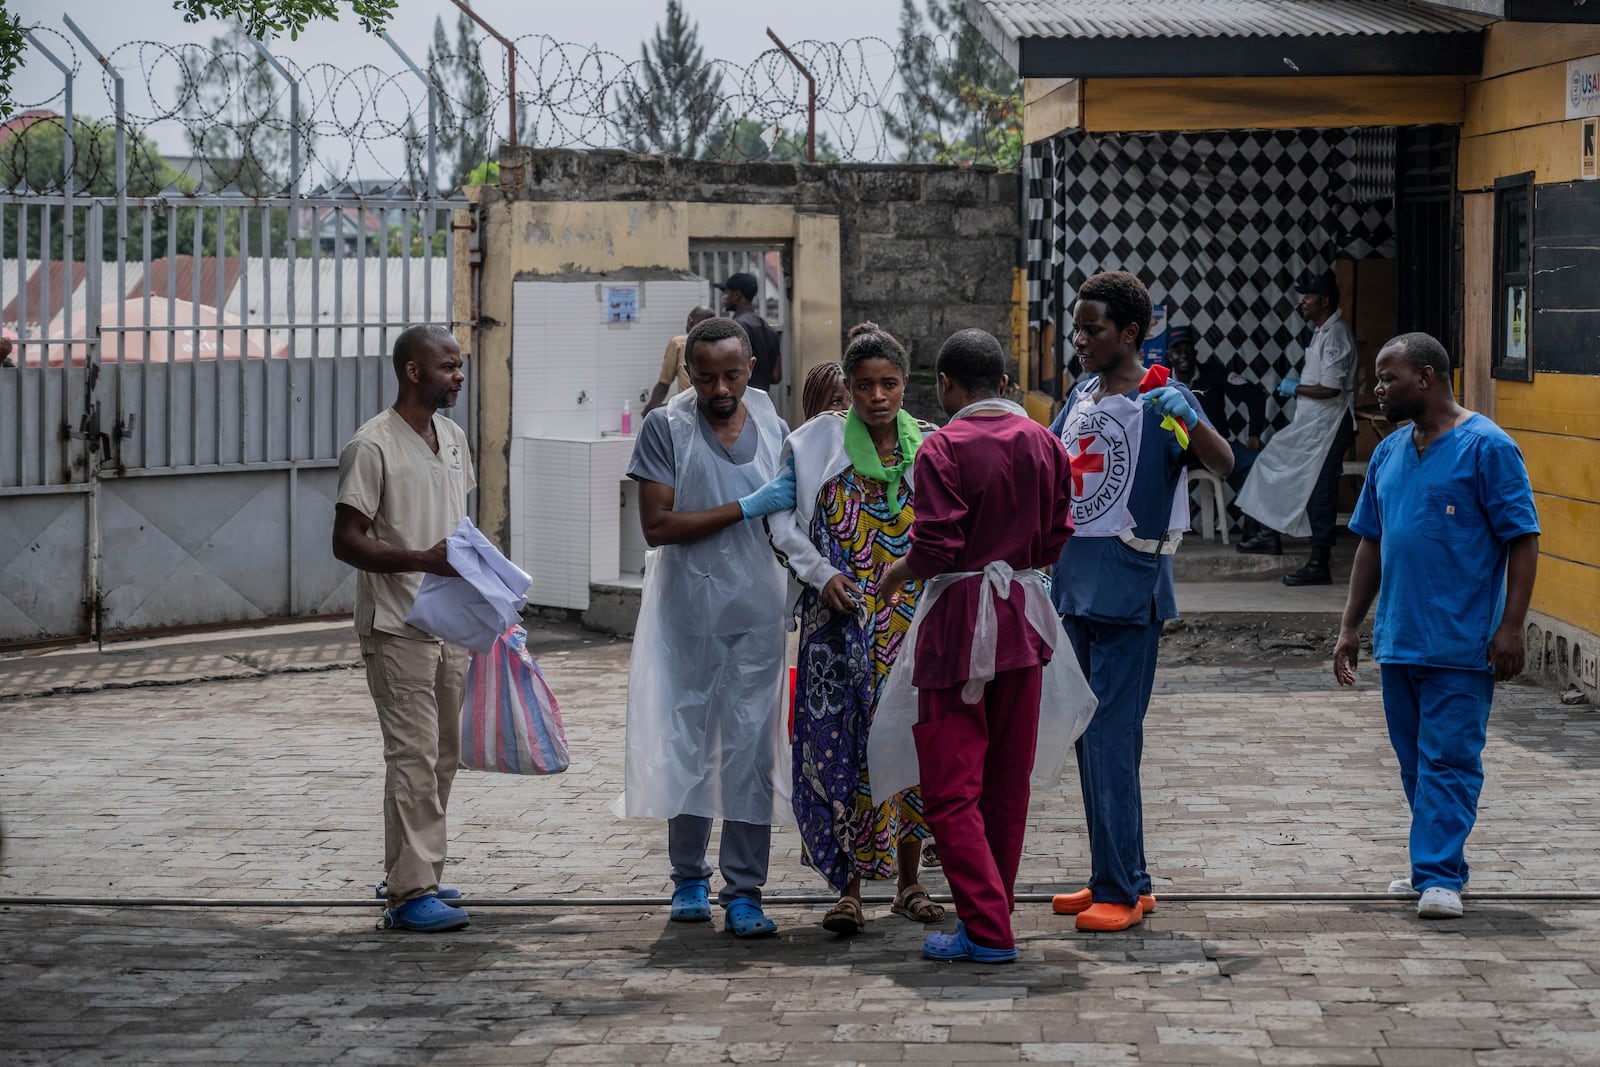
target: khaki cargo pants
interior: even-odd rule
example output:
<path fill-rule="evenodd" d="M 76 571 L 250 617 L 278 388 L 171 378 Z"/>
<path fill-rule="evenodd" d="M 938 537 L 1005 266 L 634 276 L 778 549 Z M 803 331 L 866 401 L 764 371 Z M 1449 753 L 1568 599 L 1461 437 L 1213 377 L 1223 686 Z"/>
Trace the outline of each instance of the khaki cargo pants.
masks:
<path fill-rule="evenodd" d="M 385 865 L 389 906 L 437 891 L 447 854 L 446 809 L 460 754 L 459 718 L 469 658 L 466 649 L 445 643 L 410 639 L 375 631 L 360 638 L 363 658 L 383 737 L 386 769 L 384 797 Z"/>

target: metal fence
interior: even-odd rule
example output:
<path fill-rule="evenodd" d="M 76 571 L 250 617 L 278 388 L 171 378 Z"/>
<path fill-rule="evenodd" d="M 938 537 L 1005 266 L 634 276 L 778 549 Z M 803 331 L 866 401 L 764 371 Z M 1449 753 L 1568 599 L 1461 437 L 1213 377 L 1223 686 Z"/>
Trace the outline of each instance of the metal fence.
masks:
<path fill-rule="evenodd" d="M 392 62 L 303 65 L 246 37 L 233 49 L 137 40 L 103 52 L 68 15 L 30 29 L 27 65 L 54 66 L 63 80 L 53 95 L 17 105 L 30 120 L 61 131 L 78 158 L 63 171 L 57 137 L 0 136 L 0 185 L 61 192 L 74 165 L 79 189 L 153 196 L 169 189 L 215 193 L 231 186 L 253 195 L 346 189 L 421 198 L 455 188 L 503 142 L 574 148 L 616 148 L 718 159 L 804 159 L 809 125 L 815 130 L 819 158 L 851 162 L 941 161 L 1016 164 L 1020 141 L 1019 81 L 967 85 L 951 72 L 971 66 L 974 39 L 915 37 L 896 44 L 876 38 L 776 43 L 747 63 L 708 60 L 695 89 L 652 104 L 658 82 L 682 86 L 686 72 L 537 34 L 500 41 L 485 36 L 464 40 L 419 62 L 388 34 L 372 46 Z M 84 78 L 98 75 L 114 113 L 91 124 L 75 111 L 74 94 Z"/>
<path fill-rule="evenodd" d="M 350 610 L 353 599 L 352 573 L 330 557 L 328 534 L 339 450 L 356 428 L 394 398 L 390 351 L 396 332 L 417 321 L 450 322 L 453 279 L 452 202 L 310 198 L 251 200 L 240 197 L 118 198 L 0 194 L 0 232 L 7 242 L 0 277 L 0 315 L 15 346 L 0 382 L 0 536 L 17 550 L 0 569 L 0 644 Z M 473 397 L 455 414 L 465 422 Z"/>
<path fill-rule="evenodd" d="M 615 147 L 715 158 L 802 158 L 813 122 L 818 157 L 860 161 L 948 158 L 993 162 L 1018 131 L 982 91 L 934 100 L 926 72 L 956 55 L 957 41 L 807 41 L 766 50 L 748 65 L 712 62 L 699 97 L 665 118 L 642 107 L 653 75 L 645 62 L 536 35 L 509 40 L 464 39 L 455 55 L 431 54 L 424 68 L 385 35 L 395 63 L 303 66 L 252 40 L 232 50 L 142 40 L 105 51 L 68 15 L 30 28 L 26 64 L 53 67 L 61 87 L 0 126 L 0 327 L 17 346 L 0 374 L 0 542 L 15 549 L 0 561 L 0 644 L 350 610 L 353 572 L 333 560 L 327 544 L 339 450 L 352 432 L 393 398 L 388 354 L 397 330 L 418 321 L 449 322 L 453 311 L 454 211 L 469 206 L 439 193 L 459 188 L 501 140 L 564 147 Z M 748 257 L 776 291 L 783 293 L 781 249 L 700 249 L 719 270 Z M 75 93 L 97 75 L 113 108 L 111 116 L 84 118 Z M 462 423 L 478 400 L 470 378 Z"/>

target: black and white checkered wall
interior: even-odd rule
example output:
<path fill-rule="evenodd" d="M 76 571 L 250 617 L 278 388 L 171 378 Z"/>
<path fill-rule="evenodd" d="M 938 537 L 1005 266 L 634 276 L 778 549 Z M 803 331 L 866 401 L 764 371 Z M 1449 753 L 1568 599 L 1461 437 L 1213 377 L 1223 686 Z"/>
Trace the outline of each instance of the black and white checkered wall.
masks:
<path fill-rule="evenodd" d="M 1393 200 L 1395 132 L 1392 128 L 1096 135 L 1072 130 L 1029 146 L 1024 162 L 1027 200 L 1028 317 L 1031 328 L 1055 319 L 1057 286 L 1064 286 L 1065 317 L 1070 320 L 1071 296 L 1084 279 L 1100 269 L 1126 269 L 1139 276 L 1168 310 L 1168 321 L 1196 327 L 1204 358 L 1223 358 L 1231 370 L 1263 383 L 1270 395 L 1281 377 L 1294 372 L 1310 329 L 1296 313 L 1295 281 L 1308 270 L 1327 270 L 1337 258 L 1394 257 Z M 1274 394 L 1269 401 L 1269 418 L 1276 429 L 1287 422 Z M 1243 435 L 1246 412 L 1230 411 L 1230 432 Z M 1074 377 L 1078 369 L 1073 357 L 1067 371 Z"/>

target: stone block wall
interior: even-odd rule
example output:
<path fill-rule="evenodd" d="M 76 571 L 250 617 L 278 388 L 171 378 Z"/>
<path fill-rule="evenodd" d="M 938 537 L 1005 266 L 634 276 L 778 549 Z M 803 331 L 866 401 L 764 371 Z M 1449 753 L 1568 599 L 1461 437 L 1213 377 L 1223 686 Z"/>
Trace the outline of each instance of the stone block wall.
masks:
<path fill-rule="evenodd" d="M 932 391 L 934 358 L 943 339 L 960 328 L 977 327 L 995 334 L 1010 355 L 1013 278 L 1019 234 L 1019 176 L 990 168 L 917 165 L 722 163 L 660 158 L 615 151 L 576 151 L 502 148 L 499 197 L 537 201 L 627 201 L 781 205 L 840 217 L 842 312 L 838 349 L 822 358 L 836 357 L 851 324 L 872 320 L 901 340 L 912 356 L 914 386 L 907 408 L 926 418 L 939 415 Z"/>

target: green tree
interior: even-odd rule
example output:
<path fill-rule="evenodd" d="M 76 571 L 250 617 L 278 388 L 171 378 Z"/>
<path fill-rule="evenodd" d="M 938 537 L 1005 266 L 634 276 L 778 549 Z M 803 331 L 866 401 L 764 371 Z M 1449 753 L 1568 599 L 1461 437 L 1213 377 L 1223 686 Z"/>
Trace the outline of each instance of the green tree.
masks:
<path fill-rule="evenodd" d="M 472 176 L 491 161 L 495 138 L 494 117 L 497 104 L 483 66 L 481 48 L 472 21 L 463 13 L 457 20 L 455 45 L 451 44 L 442 19 L 436 17 L 433 40 L 428 53 L 427 67 L 436 95 L 435 151 L 441 162 L 437 179 L 441 188 L 432 190 L 432 195 L 447 193 L 467 184 L 485 184 Z M 413 114 L 406 119 L 407 172 L 413 192 L 420 196 L 427 186 L 427 138 Z M 532 143 L 526 131 L 520 140 Z"/>
<path fill-rule="evenodd" d="M 421 210 L 409 210 L 406 214 L 410 216 L 409 245 L 406 238 L 406 228 L 400 225 L 389 225 L 386 230 L 387 254 L 394 257 L 402 256 L 421 257 L 429 247 L 433 255 L 442 256 L 447 252 L 447 225 L 436 226 L 430 239 L 425 228 Z"/>
<path fill-rule="evenodd" d="M 450 161 L 442 165 L 438 176 L 444 188 L 431 191 L 436 195 L 468 183 L 473 170 L 488 161 L 493 133 L 493 100 L 473 22 L 463 12 L 457 20 L 455 45 L 450 42 L 442 18 L 436 18 L 433 41 L 429 48 L 427 66 L 437 97 L 436 150 L 440 159 Z M 413 149 L 409 154 L 408 169 L 413 189 L 420 192 L 427 183 L 426 137 L 412 118 L 407 121 L 407 138 Z"/>
<path fill-rule="evenodd" d="M 291 133 L 279 110 L 278 99 L 285 90 L 265 58 L 255 51 L 242 27 L 237 24 L 210 41 L 211 58 L 198 71 L 184 65 L 181 98 L 187 138 L 194 153 L 205 160 L 210 174 L 202 176 L 208 185 L 234 185 L 249 197 L 277 196 L 291 182 Z"/>
<path fill-rule="evenodd" d="M 24 30 L 19 17 L 8 13 L 4 1 L 0 0 L 0 120 L 7 119 L 14 110 L 10 87 L 11 80 L 20 65 L 22 51 L 25 44 Z"/>
<path fill-rule="evenodd" d="M 375 35 L 381 33 L 398 5 L 397 0 L 319 0 L 173 0 L 173 7 L 182 14 L 186 22 L 197 23 L 211 19 L 240 21 L 247 35 L 262 40 L 285 32 L 295 40 L 311 20 L 338 21 L 341 7 L 348 7 L 366 31 Z"/>
<path fill-rule="evenodd" d="M 668 0 L 665 23 L 658 24 L 652 41 L 642 45 L 638 79 L 615 92 L 613 124 L 621 140 L 635 151 L 681 157 L 698 157 L 713 131 L 728 122 L 721 96 L 722 78 L 715 66 L 705 60 L 696 25 L 685 18 L 679 0 Z"/>
<path fill-rule="evenodd" d="M 926 16 L 914 0 L 902 0 L 900 27 L 899 70 L 903 86 L 900 113 L 885 116 L 885 131 L 904 146 L 906 162 L 949 161 L 999 163 L 1007 153 L 1010 120 L 1004 102 L 1020 95 L 1020 78 L 965 18 L 961 0 L 926 0 Z"/>
<path fill-rule="evenodd" d="M 9 190 L 62 191 L 66 137 L 65 120 L 37 121 L 8 139 L 0 149 L 0 185 Z M 115 152 L 115 127 L 112 122 L 78 119 L 74 127 L 73 192 L 87 196 L 111 197 L 116 195 Z M 125 145 L 129 196 L 153 196 L 179 178 L 152 141 L 132 133 Z M 24 254 L 36 258 L 40 257 L 44 215 L 41 209 L 28 207 L 30 225 Z M 66 251 L 65 227 L 59 207 L 52 222 L 47 258 L 63 259 Z M 80 261 L 86 258 L 87 208 L 76 208 L 74 216 L 75 237 L 72 258 Z M 152 241 L 156 247 L 165 247 L 168 214 L 156 211 L 151 218 Z M 21 225 L 7 225 L 1 254 L 10 258 L 18 253 Z M 128 212 L 129 239 L 142 246 L 145 217 L 143 212 Z M 111 210 L 107 223 L 108 237 L 103 243 L 103 256 L 116 259 L 115 212 Z"/>
<path fill-rule="evenodd" d="M 337 20 L 342 6 L 340 0 L 173 0 L 173 7 L 182 14 L 186 22 L 197 23 L 209 19 L 238 20 L 247 35 L 263 40 L 275 34 L 287 32 L 291 39 L 296 39 L 312 19 Z M 24 40 L 20 18 L 6 13 L 4 1 L 0 0 L 0 119 L 6 118 L 14 108 L 9 82 L 20 64 Z M 367 32 L 381 33 L 398 4 L 398 0 L 343 0 Z"/>
<path fill-rule="evenodd" d="M 979 163 L 993 165 L 1006 170 L 1020 170 L 1023 152 L 1021 91 L 1003 94 L 981 86 L 961 85 L 957 99 L 980 119 L 966 136 L 950 142 L 930 135 L 924 142 L 931 162 L 947 164 Z"/>
<path fill-rule="evenodd" d="M 239 226 L 249 226 L 248 245 L 252 255 L 284 255 L 287 245 L 289 211 L 284 207 L 271 208 L 266 215 L 266 235 L 262 234 L 262 214 L 241 201 L 242 210 L 223 212 L 220 221 L 215 208 L 184 207 L 181 195 L 147 212 L 136 198 L 193 193 L 196 180 L 178 174 L 164 159 L 153 142 L 133 132 L 127 139 L 127 194 L 135 200 L 126 213 L 126 232 L 118 232 L 123 220 L 111 202 L 117 191 L 114 162 L 115 132 L 114 122 L 78 119 L 75 125 L 73 173 L 75 194 L 100 199 L 101 255 L 105 261 L 115 261 L 122 250 L 130 259 L 140 257 L 148 224 L 153 255 L 237 255 L 244 245 Z M 0 256 L 40 259 L 86 261 L 91 207 L 72 208 L 74 236 L 69 257 L 63 208 L 24 203 L 8 215 Z M 65 123 L 48 120 L 34 123 L 0 145 L 0 187 L 59 193 L 63 190 Z M 22 214 L 29 220 L 26 244 L 22 243 Z M 43 241 L 47 211 L 50 219 L 48 247 Z M 196 239 L 196 220 L 199 224 L 198 251 Z"/>
<path fill-rule="evenodd" d="M 776 162 L 805 162 L 807 158 L 805 130 L 792 131 L 779 126 L 776 131 L 748 118 L 740 118 L 724 126 L 708 137 L 702 158 L 738 161 L 761 160 Z M 818 162 L 838 162 L 839 154 L 826 132 L 819 132 L 816 141 L 816 157 Z"/>
<path fill-rule="evenodd" d="M 0 148 L 0 187 L 17 190 L 25 184 L 30 190 L 58 192 L 63 189 L 66 131 L 64 118 L 56 117 L 37 121 L 9 137 Z M 116 196 L 115 145 L 115 123 L 78 118 L 73 137 L 74 192 L 92 196 Z M 178 173 L 166 162 L 154 142 L 130 130 L 126 145 L 126 166 L 129 196 L 153 196 L 178 179 Z"/>

